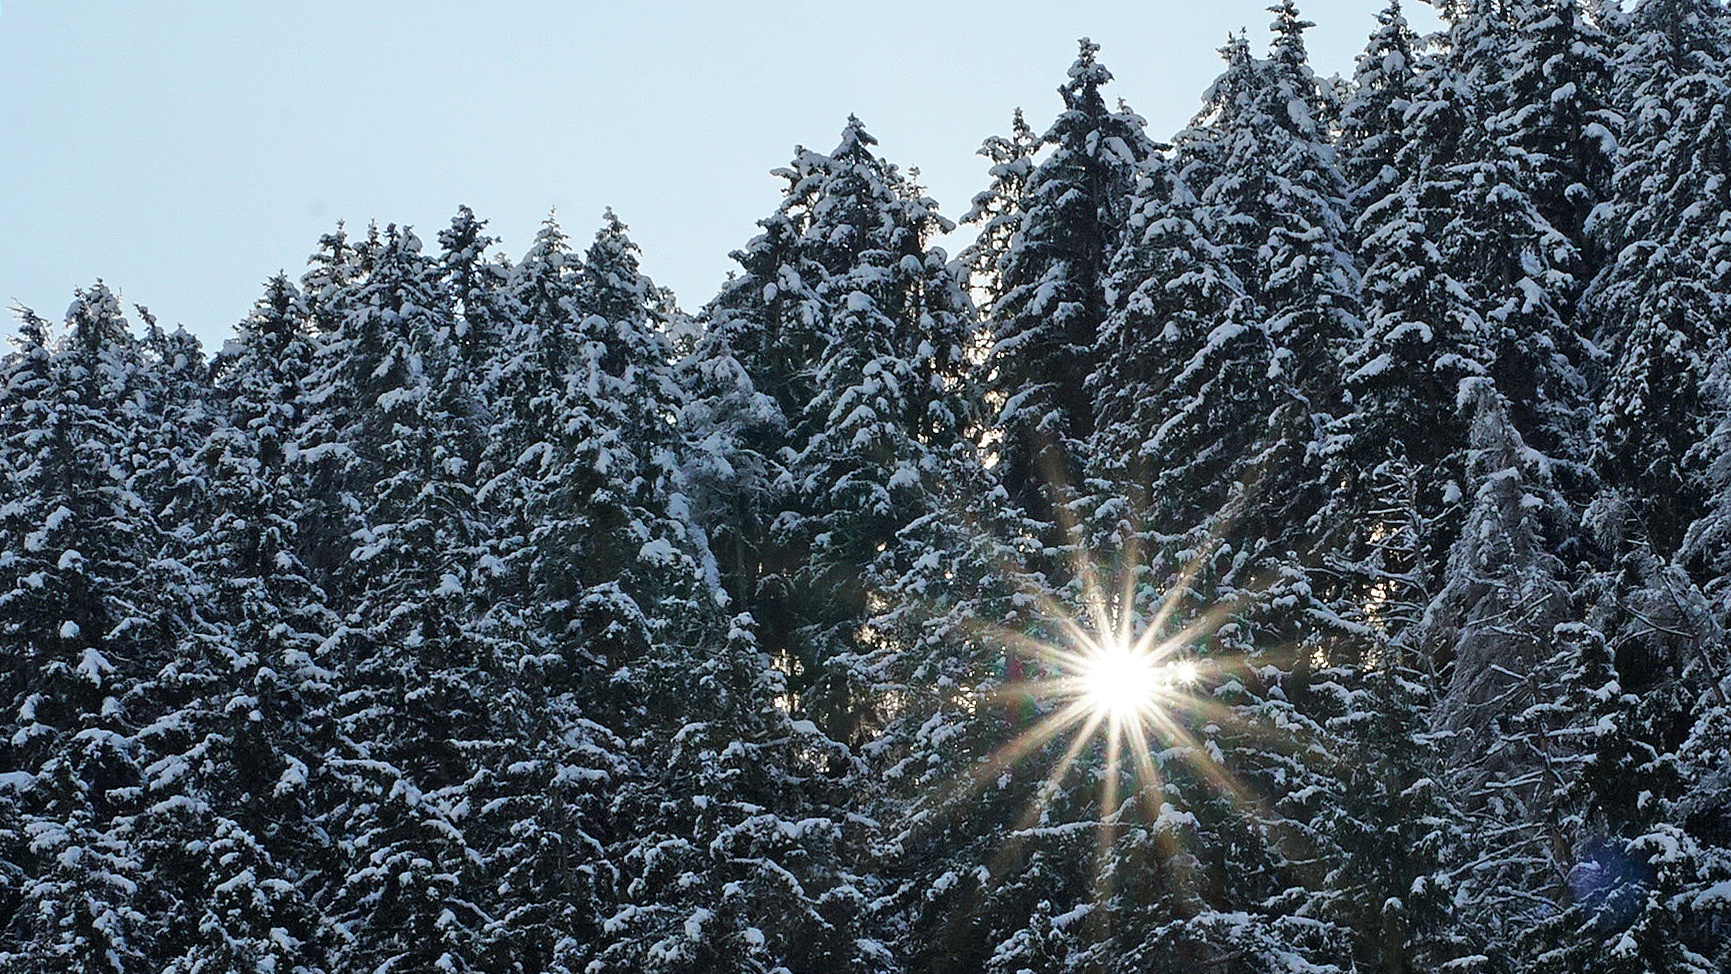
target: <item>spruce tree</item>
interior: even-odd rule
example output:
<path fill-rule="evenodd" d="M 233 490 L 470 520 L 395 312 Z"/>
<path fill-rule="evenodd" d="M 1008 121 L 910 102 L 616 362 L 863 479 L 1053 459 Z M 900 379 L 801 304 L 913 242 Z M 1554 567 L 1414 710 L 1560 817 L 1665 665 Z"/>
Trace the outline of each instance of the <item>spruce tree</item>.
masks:
<path fill-rule="evenodd" d="M 1356 221 L 1399 186 L 1403 178 L 1400 158 L 1410 139 L 1407 116 L 1414 99 L 1419 41 L 1407 21 L 1398 0 L 1394 0 L 1378 14 L 1378 27 L 1356 60 L 1351 93 L 1342 108 L 1339 144 L 1341 170 L 1348 186 L 1355 231 Z"/>
<path fill-rule="evenodd" d="M 213 513 L 196 541 L 189 567 L 206 594 L 197 606 L 203 626 L 188 668 L 196 690 L 155 771 L 179 799 L 158 804 L 165 840 L 184 828 L 200 837 L 180 853 L 178 893 L 187 907 L 185 941 L 165 964 L 177 971 L 324 969 L 328 948 L 313 895 L 329 880 L 333 851 L 322 834 L 314 794 L 322 756 L 333 743 L 322 729 L 332 707 L 332 675 L 318 657 L 336 622 L 297 556 L 304 489 L 290 455 L 302 382 L 310 365 L 311 343 L 300 293 L 284 275 L 276 276 L 218 362 L 226 415 L 195 455 L 198 506 Z"/>
<path fill-rule="evenodd" d="M 1027 123 L 1021 110 L 1017 109 L 1012 115 L 1010 135 L 988 137 L 976 153 L 992 161 L 988 171 L 992 184 L 973 198 L 971 208 L 961 219 L 961 224 L 980 224 L 978 236 L 957 256 L 969 273 L 967 282 L 979 297 L 979 311 L 983 318 L 992 319 L 996 302 L 1006 291 L 999 275 L 1020 231 L 1023 215 L 1020 209 L 1042 140 Z"/>
<path fill-rule="evenodd" d="M 1462 522 L 1469 437 L 1465 393 L 1489 373 L 1492 354 L 1485 337 L 1484 309 L 1472 298 L 1463 279 L 1472 269 L 1449 260 L 1443 244 L 1456 221 L 1465 178 L 1459 165 L 1471 119 L 1470 102 L 1458 72 L 1428 57 L 1419 64 L 1411 107 L 1403 113 L 1395 164 L 1400 185 L 1361 212 L 1353 228 L 1369 258 L 1361 286 L 1366 332 L 1347 352 L 1341 370 L 1353 407 L 1332 424 L 1323 470 L 1332 494 L 1315 519 L 1324 572 L 1316 576 L 1335 616 L 1349 627 L 1356 622 L 1386 628 L 1392 638 L 1422 614 L 1430 596 L 1440 589 L 1448 551 Z M 1373 603 L 1386 620 L 1380 624 L 1364 617 Z M 1336 642 L 1336 656 L 1348 660 L 1350 641 Z"/>
<path fill-rule="evenodd" d="M 1557 716 L 1540 711 L 1556 691 L 1549 649 L 1577 618 L 1567 568 L 1556 552 L 1574 530 L 1573 513 L 1549 481 L 1546 468 L 1514 431 L 1504 399 L 1486 384 L 1474 389 L 1471 477 L 1477 486 L 1472 506 L 1451 554 L 1445 586 L 1437 594 L 1416 638 L 1436 662 L 1443 688 L 1433 722 L 1450 736 L 1449 785 L 1469 820 L 1471 853 L 1494 865 L 1474 872 L 1470 887 L 1458 894 L 1487 912 L 1479 946 L 1509 952 L 1536 896 L 1555 904 L 1561 892 L 1561 858 L 1567 855 L 1567 839 L 1550 831 L 1548 825 L 1564 812 L 1558 800 L 1558 776 L 1581 756 L 1574 743 L 1555 737 L 1541 721 Z"/>
<path fill-rule="evenodd" d="M 127 482 L 142 442 L 143 364 L 115 294 L 101 283 L 78 293 L 67 315 L 65 339 L 49 346 L 39 322 L 27 315 L 19 373 L 6 390 L 5 466 L 18 490 L 4 506 L 4 582 L 0 582 L 8 672 L 7 766 L 24 775 L 9 790 L 10 846 L 0 857 L 20 873 L 0 958 L 18 970 L 123 970 L 150 963 L 154 933 L 150 913 L 152 879 L 133 830 L 144 803 L 146 754 L 136 734 L 152 717 L 137 694 L 162 660 L 152 634 L 150 598 L 143 585 L 154 522 Z"/>
<path fill-rule="evenodd" d="M 1092 409 L 1085 389 L 1106 308 L 1104 275 L 1121 236 L 1135 169 L 1155 151 L 1140 118 L 1126 109 L 1108 107 L 1101 90 L 1113 76 L 1096 58 L 1100 46 L 1084 38 L 1067 82 L 1059 90 L 1065 108 L 1040 140 L 1052 151 L 1026 175 L 1014 236 L 989 273 L 998 283 L 988 326 L 991 342 L 981 369 L 988 398 L 999 410 L 991 425 L 998 437 L 1002 478 L 1014 504 L 1047 527 L 1046 544 L 1062 544 L 1059 509 L 1068 491 L 1082 484 L 1085 446 L 1092 432 Z"/>
<path fill-rule="evenodd" d="M 347 355 L 330 370 L 325 396 L 346 402 L 345 448 L 357 522 L 342 577 L 350 591 L 335 649 L 341 701 L 334 713 L 339 738 L 325 762 L 328 809 L 345 840 L 343 874 L 326 909 L 335 914 L 339 932 L 338 965 L 403 963 L 478 968 L 487 915 L 463 890 L 477 857 L 460 826 L 469 783 L 489 746 L 487 685 L 494 668 L 465 626 L 476 526 L 470 477 L 474 455 L 467 388 L 460 382 L 452 346 L 452 309 L 435 265 L 410 231 L 389 227 L 379 239 L 370 272 L 343 301 L 351 310 L 331 348 L 344 348 Z"/>
<path fill-rule="evenodd" d="M 879 558 L 897 560 L 897 532 L 934 508 L 932 499 L 950 454 L 960 448 L 974 415 L 959 394 L 971 309 L 941 250 L 926 248 L 929 236 L 953 226 L 935 212 L 935 205 L 869 149 L 875 141 L 852 119 L 828 166 L 806 237 L 816 245 L 819 262 L 835 267 L 817 290 L 828 313 L 829 352 L 816 369 L 816 392 L 791 428 L 792 438 L 804 446 L 789 458 L 796 514 L 784 522 L 782 544 L 810 552 L 794 579 L 801 609 L 793 652 L 801 709 L 839 740 L 858 744 L 872 723 L 864 657 L 872 650 L 859 628 L 871 613 L 871 570 Z M 839 243 L 846 254 L 823 253 Z"/>
<path fill-rule="evenodd" d="M 1597 24 L 1587 5 L 1579 0 L 1528 0 L 1510 6 L 1513 45 L 1502 53 L 1507 65 L 1505 75 L 1482 95 L 1491 111 L 1485 125 L 1514 162 L 1541 218 L 1582 249 L 1585 222 L 1595 206 L 1607 198 L 1623 119 L 1610 107 L 1612 40 Z"/>

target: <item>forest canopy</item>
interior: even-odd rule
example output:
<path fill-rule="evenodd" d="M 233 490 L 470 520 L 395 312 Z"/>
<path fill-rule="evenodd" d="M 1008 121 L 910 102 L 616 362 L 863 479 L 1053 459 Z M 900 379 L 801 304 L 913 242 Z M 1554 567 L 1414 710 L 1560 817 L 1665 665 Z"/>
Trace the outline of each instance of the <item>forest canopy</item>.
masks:
<path fill-rule="evenodd" d="M 1016 110 L 1007 135 L 985 141 L 990 182 L 960 218 L 978 237 L 954 257 L 931 243 L 955 225 L 854 117 L 830 153 L 799 149 L 724 288 L 693 312 L 644 276 L 626 226 L 610 210 L 587 242 L 548 219 L 522 256 L 507 257 L 467 207 L 428 240 L 396 224 L 324 235 L 299 278 L 279 274 L 215 354 L 96 282 L 55 322 L 24 308 L 0 378 L 0 962 L 7 971 L 935 974 L 1726 971 L 1731 959 L 1731 14 L 1716 0 L 1465 0 L 1443 4 L 1444 30 L 1418 37 L 1391 1 L 1347 80 L 1314 74 L 1293 0 L 1281 0 L 1265 44 L 1236 36 L 1194 122 L 1163 141 L 1113 95 L 1099 46 L 1084 38 L 1043 129 Z"/>

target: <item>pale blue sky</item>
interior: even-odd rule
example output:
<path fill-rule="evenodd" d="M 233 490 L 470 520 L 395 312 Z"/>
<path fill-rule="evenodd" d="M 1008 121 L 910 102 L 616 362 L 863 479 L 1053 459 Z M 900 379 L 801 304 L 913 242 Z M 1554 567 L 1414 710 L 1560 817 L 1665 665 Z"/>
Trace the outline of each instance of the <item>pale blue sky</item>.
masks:
<path fill-rule="evenodd" d="M 298 277 L 319 236 L 342 219 L 358 231 L 370 220 L 411 224 L 429 243 L 461 203 L 470 205 L 516 259 L 551 208 L 579 245 L 591 236 L 604 206 L 613 206 L 644 251 L 644 269 L 694 310 L 712 295 L 731 266 L 728 256 L 778 202 L 778 181 L 767 175 L 800 145 L 831 149 L 849 113 L 858 113 L 892 162 L 921 168 L 923 182 L 954 219 L 986 181 L 985 162 L 973 153 L 1021 105 L 1038 131 L 1052 119 L 1077 37 L 1092 36 L 1117 79 L 1113 86 L 1163 139 L 1185 124 L 1220 65 L 1215 49 L 1241 25 L 1265 49 L 1268 0 L 1070 0 L 701 3 L 406 0 L 267 2 L 260 0 L 4 0 L 0 16 L 0 303 L 21 302 L 57 319 L 76 288 L 101 278 L 169 323 L 183 323 L 208 343 L 222 340 L 279 267 Z M 1319 26 L 1307 36 L 1318 73 L 1348 72 L 1385 0 L 1313 0 L 1300 7 Z M 1409 1 L 1409 18 L 1434 26 L 1429 7 Z"/>

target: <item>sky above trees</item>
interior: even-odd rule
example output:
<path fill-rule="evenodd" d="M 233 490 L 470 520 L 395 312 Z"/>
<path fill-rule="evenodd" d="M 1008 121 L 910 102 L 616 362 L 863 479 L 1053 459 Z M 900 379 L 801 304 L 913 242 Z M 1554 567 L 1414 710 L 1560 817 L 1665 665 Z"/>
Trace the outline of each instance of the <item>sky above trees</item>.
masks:
<path fill-rule="evenodd" d="M 58 318 L 71 291 L 99 277 L 164 319 L 218 343 L 247 312 L 265 279 L 282 268 L 297 275 L 316 238 L 342 220 L 358 230 L 374 219 L 435 231 L 468 204 L 512 253 L 521 251 L 551 209 L 572 226 L 589 226 L 611 205 L 644 249 L 644 268 L 691 308 L 709 299 L 733 265 L 726 255 L 749 239 L 779 193 L 770 172 L 798 145 L 829 148 L 852 112 L 868 123 L 890 157 L 912 168 L 953 220 L 988 182 L 980 141 L 1007 130 L 1014 107 L 1044 119 L 1060 107 L 1054 88 L 1081 35 L 1095 38 L 1118 77 L 1113 88 L 1165 138 L 1195 113 L 1228 32 L 1244 27 L 1259 45 L 1270 17 L 1262 0 L 1201 5 L 1161 2 L 987 2 L 792 3 L 417 2 L 246 4 L 191 0 L 135 5 L 13 2 L 0 6 L 0 127 L 5 173 L 0 186 L 0 298 Z M 1373 27 L 1377 0 L 1314 0 L 1303 11 L 1317 26 L 1306 38 L 1318 73 L 1346 72 Z M 1435 18 L 1418 3 L 1408 15 L 1423 29 Z"/>

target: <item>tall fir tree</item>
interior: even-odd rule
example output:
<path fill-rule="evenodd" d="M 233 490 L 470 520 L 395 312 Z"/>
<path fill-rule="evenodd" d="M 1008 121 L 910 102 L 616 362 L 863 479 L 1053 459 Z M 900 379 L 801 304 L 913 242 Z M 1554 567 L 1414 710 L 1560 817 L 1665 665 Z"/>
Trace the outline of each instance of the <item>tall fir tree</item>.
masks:
<path fill-rule="evenodd" d="M 1085 389 L 1106 309 L 1105 272 L 1121 236 L 1136 168 L 1156 151 L 1140 117 L 1124 108 L 1110 109 L 1101 90 L 1113 76 L 1096 58 L 1100 46 L 1083 38 L 1078 57 L 1059 92 L 1065 108 L 1040 140 L 1051 151 L 1025 176 L 1014 235 L 987 273 L 999 290 L 990 300 L 990 342 L 982 365 L 985 393 L 998 414 L 992 423 L 1004 481 L 1013 503 L 1044 525 L 1047 545 L 1063 544 L 1060 509 L 1068 492 L 1080 486 L 1084 473 L 1084 448 L 1092 432 L 1092 409 Z"/>
<path fill-rule="evenodd" d="M 65 339 L 50 346 L 40 322 L 27 316 L 19 371 L 7 388 L 6 467 L 17 490 L 5 503 L 4 610 L 8 673 L 7 765 L 16 777 L 8 790 L 9 848 L 0 857 L 18 871 L 0 959 L 17 970 L 124 970 L 149 963 L 153 955 L 152 879 L 133 832 L 144 803 L 146 754 L 137 732 L 153 718 L 139 692 L 164 660 L 152 632 L 151 593 L 143 589 L 156 525 L 150 508 L 130 489 L 132 464 L 142 453 L 146 385 L 142 357 L 113 292 L 100 283 L 78 293 L 67 314 Z"/>

